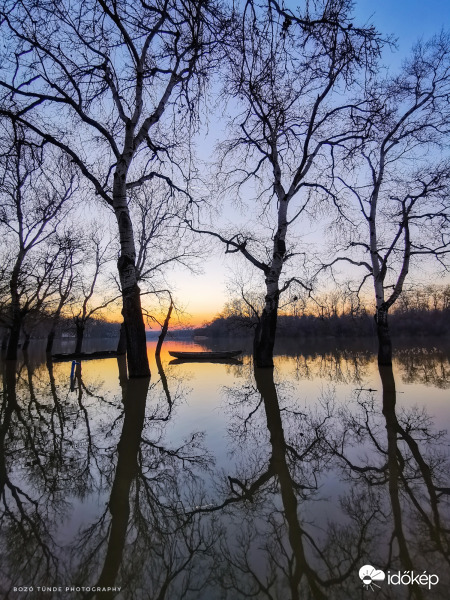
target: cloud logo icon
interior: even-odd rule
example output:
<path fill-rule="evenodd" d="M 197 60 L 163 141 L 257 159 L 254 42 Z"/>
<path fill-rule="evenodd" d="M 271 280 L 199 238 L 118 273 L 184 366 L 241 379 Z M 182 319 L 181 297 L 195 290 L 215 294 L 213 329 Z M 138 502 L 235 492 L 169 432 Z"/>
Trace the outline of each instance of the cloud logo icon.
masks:
<path fill-rule="evenodd" d="M 385 573 L 381 570 L 377 569 L 370 565 L 365 565 L 359 569 L 359 576 L 363 583 L 364 587 L 369 588 L 373 590 L 373 586 L 380 587 L 374 582 L 379 582 L 384 581 L 385 577 Z"/>

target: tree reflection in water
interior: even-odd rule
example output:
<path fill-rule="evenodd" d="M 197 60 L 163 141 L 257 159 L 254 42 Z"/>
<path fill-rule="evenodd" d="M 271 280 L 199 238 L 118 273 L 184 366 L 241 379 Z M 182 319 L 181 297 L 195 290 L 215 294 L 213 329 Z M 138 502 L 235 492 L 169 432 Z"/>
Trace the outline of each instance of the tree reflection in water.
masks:
<path fill-rule="evenodd" d="M 450 366 L 449 353 L 435 349 L 421 348 L 416 349 L 408 349 L 397 353 L 397 360 L 400 366 L 402 380 L 406 383 L 421 383 L 443 389 L 450 388 Z"/>
<path fill-rule="evenodd" d="M 432 598 L 447 598 L 450 559 L 447 444 L 444 432 L 436 430 L 432 418 L 419 408 L 399 407 L 392 367 L 380 368 L 379 395 L 366 384 L 371 362 L 367 353 L 333 353 L 288 359 L 291 376 L 273 369 L 253 369 L 251 362 L 226 370 L 235 383 L 223 389 L 225 411 L 216 418 L 228 421 L 228 461 L 218 468 L 213 459 L 215 439 L 210 443 L 198 429 L 180 438 L 172 435 L 184 402 L 196 395 L 186 388 L 186 371 L 157 362 L 158 379 L 128 380 L 123 356 L 118 359 L 115 387 L 92 374 L 95 370 L 77 368 L 71 392 L 67 365 L 34 362 L 2 363 L 0 442 L 1 595 L 7 598 L 18 585 L 122 587 L 120 594 L 77 594 L 86 597 L 137 599 L 336 599 L 363 598 L 365 592 L 357 573 L 364 563 L 384 570 L 437 573 L 442 581 L 432 592 Z M 318 402 L 300 401 L 303 370 L 308 378 L 354 387 L 353 399 L 339 397 L 327 383 Z M 429 355 L 400 356 L 399 367 L 403 378 L 416 370 L 437 373 L 436 386 L 445 378 L 445 358 L 434 364 Z M 415 586 L 388 586 L 384 581 L 374 598 L 426 598 L 428 591 Z M 61 598 L 65 595 L 46 593 L 47 598 Z M 17 597 L 40 597 L 23 593 Z"/>
<path fill-rule="evenodd" d="M 0 590 L 5 598 L 12 586 L 22 585 L 32 577 L 48 584 L 53 576 L 62 576 L 62 569 L 58 559 L 59 548 L 51 528 L 52 515 L 63 515 L 67 507 L 64 497 L 58 493 L 59 481 L 52 469 L 50 452 L 43 447 L 44 430 L 48 428 L 48 417 L 32 389 L 27 388 L 32 372 L 23 365 L 18 365 L 16 361 L 8 361 L 2 365 L 3 384 L 1 404 L 0 447 L 0 477 L 1 569 Z M 23 388 L 27 389 L 27 403 L 22 402 Z M 27 374 L 24 378 L 24 369 Z"/>
<path fill-rule="evenodd" d="M 222 504 L 230 510 L 228 518 L 236 523 L 237 537 L 229 536 L 226 545 L 221 547 L 215 561 L 223 567 L 222 580 L 232 592 L 229 597 L 244 598 L 311 598 L 350 597 L 355 574 L 362 559 L 364 543 L 368 541 L 368 529 L 377 512 L 370 505 L 364 506 L 364 498 L 342 499 L 342 505 L 347 517 L 345 527 L 330 521 L 326 531 L 309 521 L 306 506 L 317 500 L 320 495 L 319 480 L 328 472 L 332 455 L 327 440 L 333 421 L 333 399 L 325 396 L 318 409 L 299 411 L 295 402 L 280 404 L 272 369 L 254 369 L 255 386 L 249 382 L 246 386 L 228 390 L 233 412 L 240 412 L 239 418 L 234 420 L 231 432 L 240 447 L 247 446 L 247 460 L 238 476 L 228 476 L 229 498 Z M 356 512 L 353 505 L 359 499 L 360 512 Z M 260 435 L 264 424 L 268 435 Z M 266 445 L 263 450 L 261 437 L 265 437 Z M 253 453 L 248 446 L 253 446 Z"/>
<path fill-rule="evenodd" d="M 212 528 L 195 516 L 188 514 L 194 504 L 202 503 L 202 495 L 195 470 L 208 468 L 211 459 L 202 446 L 202 435 L 194 433 L 186 443 L 177 448 L 168 448 L 163 441 L 163 425 L 169 421 L 173 408 L 167 379 L 160 364 L 163 388 L 167 402 L 166 406 L 158 404 L 150 414 L 146 409 L 150 381 L 146 379 L 121 379 L 124 411 L 124 420 L 117 453 L 117 462 L 107 510 L 98 522 L 83 531 L 75 546 L 76 554 L 81 557 L 81 570 L 77 577 L 79 581 L 94 581 L 96 571 L 102 568 L 95 587 L 112 587 L 118 583 L 131 598 L 138 594 L 157 599 L 178 597 L 201 590 L 207 581 L 212 565 L 208 563 L 206 551 L 213 542 Z M 112 592 L 98 594 L 101 599 L 117 595 Z M 91 593 L 86 597 L 97 597 Z"/>
<path fill-rule="evenodd" d="M 340 411 L 341 434 L 334 438 L 333 445 L 336 455 L 341 461 L 342 470 L 356 487 L 376 491 L 379 510 L 379 526 L 387 541 L 384 556 L 380 551 L 383 545 L 372 550 L 371 559 L 385 570 L 396 570 L 435 573 L 440 576 L 440 589 L 433 590 L 433 598 L 445 598 L 449 583 L 448 566 L 450 561 L 449 480 L 448 442 L 446 432 L 435 429 L 432 420 L 423 409 L 398 410 L 396 386 L 392 366 L 378 366 L 382 387 L 382 407 L 372 395 L 362 392 L 357 395 L 356 409 L 347 407 Z M 395 598 L 407 597 L 422 598 L 429 592 L 418 585 L 412 585 L 407 589 L 398 589 L 385 596 Z M 349 454 L 355 455 L 355 446 L 364 450 L 359 459 L 349 458 Z"/>

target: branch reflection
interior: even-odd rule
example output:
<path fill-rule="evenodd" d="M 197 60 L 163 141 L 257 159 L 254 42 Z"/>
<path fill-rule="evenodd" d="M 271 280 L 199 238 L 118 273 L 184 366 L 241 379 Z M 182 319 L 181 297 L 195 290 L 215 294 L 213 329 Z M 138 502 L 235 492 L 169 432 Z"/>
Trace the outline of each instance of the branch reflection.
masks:
<path fill-rule="evenodd" d="M 294 600 L 302 598 L 349 598 L 354 591 L 354 574 L 358 571 L 369 526 L 376 514 L 376 508 L 353 495 L 342 499 L 342 507 L 346 517 L 345 526 L 330 519 L 329 523 L 315 522 L 315 504 L 322 500 L 319 481 L 326 476 L 332 456 L 327 441 L 333 421 L 333 397 L 324 396 L 319 408 L 300 407 L 295 399 L 290 401 L 286 392 L 290 387 L 275 383 L 273 369 L 254 369 L 254 382 L 227 390 L 233 414 L 240 413 L 233 421 L 229 431 L 247 459 L 236 476 L 227 476 L 228 483 L 220 485 L 223 492 L 228 488 L 228 498 L 220 505 L 207 510 L 211 511 L 223 508 L 227 509 L 228 536 L 217 551 L 216 562 L 222 565 L 220 579 L 225 589 L 232 590 L 229 597 L 238 598 L 288 598 Z M 354 504 L 359 503 L 360 511 L 355 511 Z"/>
<path fill-rule="evenodd" d="M 117 449 L 117 461 L 107 508 L 98 521 L 83 530 L 72 550 L 79 560 L 78 581 L 96 581 L 94 588 L 122 587 L 121 596 L 132 598 L 143 588 L 152 599 L 180 597 L 199 592 L 211 578 L 212 564 L 207 551 L 217 538 L 213 517 L 206 519 L 188 514 L 190 508 L 203 502 L 201 473 L 213 463 L 202 443 L 203 435 L 194 432 L 181 446 L 172 447 L 164 441 L 164 431 L 170 421 L 178 394 L 173 402 L 169 388 L 171 384 L 160 362 L 159 367 L 160 381 L 151 386 L 148 379 L 125 379 L 126 370 L 119 367 L 124 415 L 122 430 Z M 86 598 L 113 598 L 118 592 L 87 593 Z M 165 401 L 160 402 L 157 393 L 160 384 Z"/>
<path fill-rule="evenodd" d="M 380 537 L 384 536 L 386 542 L 370 550 L 371 561 L 377 562 L 385 571 L 399 569 L 403 571 L 437 573 L 441 580 L 440 587 L 445 587 L 448 579 L 448 566 L 450 562 L 450 538 L 448 470 L 448 453 L 444 444 L 446 432 L 435 429 L 433 421 L 423 409 L 398 407 L 396 386 L 392 366 L 380 366 L 379 371 L 382 387 L 382 412 L 372 395 L 361 392 L 357 395 L 356 408 L 345 407 L 339 414 L 342 421 L 340 439 L 337 435 L 333 441 L 334 450 L 341 463 L 341 467 L 354 485 L 376 492 L 378 497 Z M 418 599 L 425 597 L 425 592 L 419 585 L 413 584 L 406 590 L 395 591 L 398 597 L 409 594 Z M 434 597 L 446 597 L 438 590 L 434 590 Z"/>

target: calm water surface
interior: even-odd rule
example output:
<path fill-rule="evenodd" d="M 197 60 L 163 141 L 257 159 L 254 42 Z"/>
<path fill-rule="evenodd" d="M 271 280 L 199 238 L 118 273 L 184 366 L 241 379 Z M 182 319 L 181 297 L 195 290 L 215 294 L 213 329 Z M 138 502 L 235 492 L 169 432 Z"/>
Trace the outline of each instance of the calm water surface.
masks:
<path fill-rule="evenodd" d="M 348 343 L 339 349 L 332 343 L 304 348 L 292 343 L 279 345 L 274 370 L 254 370 L 250 355 L 245 353 L 241 363 L 173 363 L 167 351 L 242 347 L 240 342 L 168 342 L 157 364 L 154 357 L 155 342 L 148 343 L 152 380 L 127 380 L 124 358 L 83 361 L 70 381 L 71 362 L 48 364 L 40 347 L 15 363 L 1 363 L 0 480 L 0 598 L 101 598 L 169 600 L 422 598 L 447 599 L 450 580 L 450 440 L 450 353 L 442 348 L 405 345 L 397 351 L 393 368 L 378 369 L 373 349 Z"/>

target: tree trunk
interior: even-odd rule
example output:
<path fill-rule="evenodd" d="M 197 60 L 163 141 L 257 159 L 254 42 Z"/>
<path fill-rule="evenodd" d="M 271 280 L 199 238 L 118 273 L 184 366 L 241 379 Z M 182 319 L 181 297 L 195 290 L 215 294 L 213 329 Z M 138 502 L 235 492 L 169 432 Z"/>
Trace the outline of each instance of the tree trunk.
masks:
<path fill-rule="evenodd" d="M 25 339 L 23 345 L 23 352 L 26 352 L 28 349 L 30 343 L 31 335 L 30 333 L 25 333 Z"/>
<path fill-rule="evenodd" d="M 255 365 L 260 368 L 269 368 L 273 367 L 273 351 L 275 340 L 277 322 L 278 300 L 277 298 L 269 312 L 265 307 L 264 309 L 255 331 L 253 350 Z"/>
<path fill-rule="evenodd" d="M 47 338 L 46 353 L 47 354 L 51 354 L 52 352 L 55 335 L 55 330 L 52 325 L 52 328 L 49 333 Z"/>
<path fill-rule="evenodd" d="M 173 308 L 173 304 L 172 299 L 160 334 L 157 344 L 155 354 L 156 358 L 160 356 L 161 348 L 168 330 L 169 323 L 171 316 Z"/>
<path fill-rule="evenodd" d="M 123 292 L 123 308 L 122 312 L 124 319 L 126 332 L 127 350 L 127 359 L 129 378 L 142 377 L 150 377 L 150 371 L 147 354 L 146 336 L 140 300 L 140 290 L 136 283 L 133 288 Z"/>
<path fill-rule="evenodd" d="M 117 264 L 122 291 L 123 305 L 122 313 L 125 323 L 127 346 L 127 358 L 129 377 L 150 377 L 150 372 L 147 354 L 145 326 L 140 301 L 140 290 L 138 286 L 136 269 L 135 265 L 136 255 L 133 230 L 126 197 L 126 180 L 128 167 L 133 153 L 131 140 L 124 145 L 129 145 L 128 158 L 121 158 L 114 174 L 113 197 L 113 205 L 118 226 L 121 252 Z"/>
<path fill-rule="evenodd" d="M 126 354 L 127 344 L 126 333 L 125 324 L 123 321 L 120 328 L 120 332 L 119 339 L 117 349 L 117 354 L 122 355 Z"/>
<path fill-rule="evenodd" d="M 23 317 L 20 304 L 19 285 L 19 275 L 24 256 L 23 250 L 20 250 L 14 266 L 9 284 L 11 297 L 11 312 L 12 322 L 6 357 L 7 360 L 17 360 L 17 355 Z"/>
<path fill-rule="evenodd" d="M 392 365 L 392 345 L 388 323 L 388 311 L 379 309 L 378 308 L 375 319 L 377 327 L 378 345 L 378 364 L 387 366 Z"/>
<path fill-rule="evenodd" d="M 56 329 L 60 319 L 61 310 L 63 305 L 63 301 L 61 301 L 59 306 L 56 311 L 53 319 L 50 331 L 48 335 L 47 340 L 46 353 L 51 354 L 53 349 L 53 345 L 56 333 Z M 63 297 L 67 298 L 68 294 Z"/>
<path fill-rule="evenodd" d="M 81 353 L 82 349 L 83 339 L 84 335 L 85 325 L 80 323 L 76 323 L 76 342 L 75 353 L 77 354 Z"/>
<path fill-rule="evenodd" d="M 21 328 L 21 319 L 20 315 L 14 315 L 9 337 L 8 346 L 6 356 L 6 360 L 17 360 L 18 347 L 20 338 Z"/>
<path fill-rule="evenodd" d="M 287 231 L 287 211 L 288 201 L 282 199 L 279 204 L 278 217 L 278 229 L 274 238 L 273 249 L 273 255 L 270 267 L 265 273 L 266 294 L 265 299 L 265 305 L 261 316 L 255 331 L 253 350 L 255 365 L 260 368 L 273 368 L 273 351 L 275 340 L 280 290 L 279 289 L 279 280 L 281 275 L 286 249 L 285 238 Z"/>
<path fill-rule="evenodd" d="M 117 360 L 119 377 L 119 383 L 121 388 L 124 389 L 127 384 L 128 379 L 127 370 L 126 358 L 123 354 L 117 356 Z"/>
<path fill-rule="evenodd" d="M 159 354 L 156 354 L 155 357 L 158 371 L 164 391 L 168 402 L 169 410 L 171 411 L 173 404 L 171 397 L 170 392 L 168 385 L 167 378 L 164 371 Z"/>

